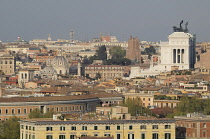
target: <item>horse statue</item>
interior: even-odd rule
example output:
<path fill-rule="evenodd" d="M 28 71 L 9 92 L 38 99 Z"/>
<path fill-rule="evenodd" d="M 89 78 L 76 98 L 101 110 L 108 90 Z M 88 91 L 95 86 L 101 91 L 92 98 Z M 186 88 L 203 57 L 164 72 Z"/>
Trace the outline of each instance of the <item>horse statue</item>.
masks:
<path fill-rule="evenodd" d="M 182 28 L 183 20 L 180 22 L 180 27 L 173 26 L 174 33 L 175 32 L 183 32 L 187 33 L 188 31 L 188 27 L 187 29 L 188 21 L 185 25 L 185 29 Z"/>

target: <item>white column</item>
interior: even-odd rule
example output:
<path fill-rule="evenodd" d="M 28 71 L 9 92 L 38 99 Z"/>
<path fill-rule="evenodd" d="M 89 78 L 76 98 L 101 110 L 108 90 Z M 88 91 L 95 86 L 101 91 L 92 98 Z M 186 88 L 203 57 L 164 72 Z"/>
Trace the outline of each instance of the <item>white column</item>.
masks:
<path fill-rule="evenodd" d="M 182 63 L 182 49 L 180 49 L 180 63 Z"/>
<path fill-rule="evenodd" d="M 181 49 L 183 50 L 183 54 L 182 59 L 183 57 L 183 63 L 185 63 L 185 57 L 184 59 L 185 55 L 185 49 Z"/>
<path fill-rule="evenodd" d="M 178 63 L 178 49 L 176 49 L 176 63 Z"/>

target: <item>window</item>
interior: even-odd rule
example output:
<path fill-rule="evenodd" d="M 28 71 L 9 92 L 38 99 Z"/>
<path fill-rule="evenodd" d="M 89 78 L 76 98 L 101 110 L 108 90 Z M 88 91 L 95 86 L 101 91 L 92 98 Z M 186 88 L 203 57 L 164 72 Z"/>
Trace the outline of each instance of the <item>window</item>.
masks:
<path fill-rule="evenodd" d="M 129 130 L 132 130 L 133 128 L 131 124 L 129 127 Z"/>
<path fill-rule="evenodd" d="M 1 115 L 2 111 L 0 108 L 0 113 Z"/>
<path fill-rule="evenodd" d="M 150 98 L 148 98 L 148 101 L 150 101 Z"/>
<path fill-rule="evenodd" d="M 26 130 L 28 130 L 28 126 L 26 126 Z"/>
<path fill-rule="evenodd" d="M 61 113 L 63 111 L 63 107 L 61 107 Z"/>
<path fill-rule="evenodd" d="M 14 114 L 15 113 L 13 108 L 12 110 L 12 114 Z"/>
<path fill-rule="evenodd" d="M 110 137 L 110 134 L 104 134 L 105 137 Z"/>
<path fill-rule="evenodd" d="M 60 126 L 60 131 L 65 131 L 65 127 L 64 126 Z"/>
<path fill-rule="evenodd" d="M 46 139 L 53 139 L 53 136 L 52 135 L 48 135 L 47 134 Z"/>
<path fill-rule="evenodd" d="M 206 123 L 203 123 L 203 128 L 206 128 Z"/>
<path fill-rule="evenodd" d="M 117 126 L 117 130 L 120 130 L 120 126 Z"/>
<path fill-rule="evenodd" d="M 65 135 L 59 135 L 59 139 L 65 139 Z"/>
<path fill-rule="evenodd" d="M 18 114 L 22 113 L 21 112 L 21 109 L 18 109 Z"/>
<path fill-rule="evenodd" d="M 141 133 L 141 139 L 145 139 L 145 133 Z"/>
<path fill-rule="evenodd" d="M 206 137 L 206 131 L 203 131 L 203 137 Z"/>
<path fill-rule="evenodd" d="M 29 130 L 31 130 L 31 126 L 29 126 Z"/>
<path fill-rule="evenodd" d="M 165 125 L 165 129 L 171 129 L 171 125 Z"/>
<path fill-rule="evenodd" d="M 26 114 L 27 110 L 25 108 L 24 110 L 24 114 Z"/>
<path fill-rule="evenodd" d="M 110 126 L 105 126 L 105 130 L 110 130 Z"/>
<path fill-rule="evenodd" d="M 171 139 L 171 133 L 165 133 L 165 139 Z"/>
<path fill-rule="evenodd" d="M 140 129 L 146 129 L 146 125 L 142 125 L 141 124 Z"/>
<path fill-rule="evenodd" d="M 74 139 L 75 137 L 75 135 L 70 135 L 70 139 Z"/>
<path fill-rule="evenodd" d="M 158 129 L 158 125 L 154 125 L 153 124 L 152 129 Z"/>
<path fill-rule="evenodd" d="M 82 130 L 87 130 L 87 126 L 82 126 Z"/>
<path fill-rule="evenodd" d="M 46 131 L 52 131 L 52 127 L 46 127 Z"/>
<path fill-rule="evenodd" d="M 158 139 L 158 133 L 153 133 L 152 135 L 152 139 Z"/>
<path fill-rule="evenodd" d="M 98 127 L 96 126 L 94 126 L 94 130 L 98 130 Z"/>
<path fill-rule="evenodd" d="M 76 126 L 71 126 L 71 130 L 77 131 L 76 130 Z"/>
<path fill-rule="evenodd" d="M 21 129 L 24 129 L 24 125 L 21 125 Z"/>
<path fill-rule="evenodd" d="M 98 134 L 94 134 L 94 136 L 98 136 Z"/>
<path fill-rule="evenodd" d="M 120 136 L 122 135 L 118 134 L 117 135 L 117 139 L 121 139 Z"/>
<path fill-rule="evenodd" d="M 8 114 L 8 109 L 7 110 L 6 108 L 5 113 Z"/>
<path fill-rule="evenodd" d="M 134 134 L 128 134 L 128 139 L 134 139 Z"/>
<path fill-rule="evenodd" d="M 32 127 L 32 130 L 35 131 L 35 127 Z"/>

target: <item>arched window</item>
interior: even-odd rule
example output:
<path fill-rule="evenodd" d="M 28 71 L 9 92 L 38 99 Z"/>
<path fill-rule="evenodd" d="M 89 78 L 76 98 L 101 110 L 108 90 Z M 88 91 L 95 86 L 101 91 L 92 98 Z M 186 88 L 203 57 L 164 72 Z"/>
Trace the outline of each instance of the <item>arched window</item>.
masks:
<path fill-rule="evenodd" d="M 27 74 L 25 72 L 25 79 L 27 79 Z"/>

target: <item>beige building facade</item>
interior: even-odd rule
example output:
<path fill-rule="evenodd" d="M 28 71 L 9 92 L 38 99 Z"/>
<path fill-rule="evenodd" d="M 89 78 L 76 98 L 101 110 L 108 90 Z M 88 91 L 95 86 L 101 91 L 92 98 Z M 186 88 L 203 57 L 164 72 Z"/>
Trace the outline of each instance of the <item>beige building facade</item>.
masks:
<path fill-rule="evenodd" d="M 69 120 L 65 121 L 55 120 L 57 121 L 49 120 L 50 121 L 44 120 L 40 120 L 20 121 L 20 139 L 30 139 L 28 138 L 37 139 L 76 139 L 80 137 L 112 137 L 115 139 L 147 139 L 145 138 L 152 139 L 175 139 L 175 121 L 171 119 L 172 120 L 166 119 L 150 119 L 148 120 L 87 120 Z"/>
<path fill-rule="evenodd" d="M 67 113 L 84 112 L 82 113 L 89 112 L 95 112 L 96 105 L 98 104 L 99 100 L 96 96 L 88 95 L 80 95 L 79 97 L 77 96 L 64 96 L 44 97 L 29 97 L 9 98 L 0 98 L 0 121 L 2 120 L 6 120 L 14 116 L 15 116 L 22 119 L 27 119 L 30 112 L 36 109 L 39 109 L 45 113 L 51 111 L 55 113 Z"/>
<path fill-rule="evenodd" d="M 85 75 L 90 77 L 91 78 L 95 78 L 97 73 L 100 73 L 102 79 L 107 79 L 122 78 L 124 75 L 124 66 L 116 65 L 89 65 L 85 67 Z"/>
<path fill-rule="evenodd" d="M 0 56 L 0 69 L 4 74 L 9 75 L 14 74 L 16 70 L 16 62 L 15 57 L 8 55 L 2 55 L 4 56 Z"/>

